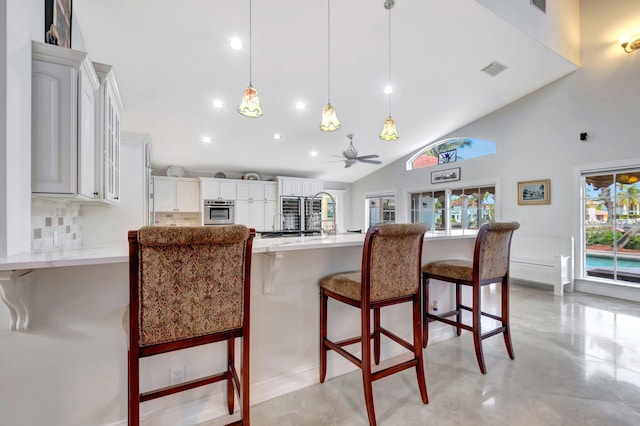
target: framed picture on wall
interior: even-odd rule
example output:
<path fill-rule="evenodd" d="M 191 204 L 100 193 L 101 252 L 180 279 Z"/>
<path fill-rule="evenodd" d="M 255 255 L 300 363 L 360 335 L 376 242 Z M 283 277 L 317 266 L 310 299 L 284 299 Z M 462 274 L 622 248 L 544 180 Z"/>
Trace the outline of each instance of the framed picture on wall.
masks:
<path fill-rule="evenodd" d="M 45 0 L 45 42 L 67 48 L 71 48 L 72 0 Z"/>
<path fill-rule="evenodd" d="M 455 168 L 437 171 L 431 172 L 431 183 L 433 184 L 460 180 L 460 176 L 461 172 L 459 167 Z"/>
<path fill-rule="evenodd" d="M 518 205 L 535 205 L 550 204 L 550 179 L 545 179 L 541 180 L 523 181 L 518 182 Z"/>

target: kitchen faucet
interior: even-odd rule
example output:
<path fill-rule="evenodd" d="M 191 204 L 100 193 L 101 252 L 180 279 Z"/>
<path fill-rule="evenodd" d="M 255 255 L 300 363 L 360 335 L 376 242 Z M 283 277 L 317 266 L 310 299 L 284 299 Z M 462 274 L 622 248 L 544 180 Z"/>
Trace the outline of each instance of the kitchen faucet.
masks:
<path fill-rule="evenodd" d="M 273 231 L 282 231 L 284 226 L 285 219 L 283 214 L 282 213 L 278 213 L 273 215 Z M 279 223 L 279 226 L 276 226 L 278 217 L 282 218 L 281 219 Z"/>
<path fill-rule="evenodd" d="M 332 203 L 332 229 L 325 231 L 329 235 L 337 235 L 336 218 L 336 204 L 335 199 L 332 195 L 325 191 L 320 191 L 312 196 L 310 202 L 311 214 L 309 214 L 307 226 L 308 229 L 311 229 L 313 221 L 313 203 L 317 196 L 322 195 L 327 195 L 331 199 Z M 321 232 L 324 233 L 324 229 L 322 227 L 322 220 L 321 218 L 320 223 Z"/>

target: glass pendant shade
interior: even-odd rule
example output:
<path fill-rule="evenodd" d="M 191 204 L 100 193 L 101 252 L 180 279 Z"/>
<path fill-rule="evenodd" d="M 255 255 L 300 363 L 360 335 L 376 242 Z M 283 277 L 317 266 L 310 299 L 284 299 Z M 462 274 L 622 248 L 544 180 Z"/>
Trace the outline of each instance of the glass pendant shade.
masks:
<path fill-rule="evenodd" d="M 399 138 L 398 136 L 395 122 L 391 116 L 388 116 L 385 121 L 382 131 L 379 135 L 380 139 L 388 141 L 395 140 Z"/>
<path fill-rule="evenodd" d="M 320 128 L 323 131 L 334 131 L 341 127 L 341 124 L 337 117 L 335 110 L 331 104 L 327 104 L 323 110 L 321 123 Z"/>
<path fill-rule="evenodd" d="M 250 85 L 245 89 L 242 102 L 238 109 L 239 113 L 245 116 L 253 118 L 261 117 L 263 114 L 260 105 L 258 94 L 255 88 Z"/>

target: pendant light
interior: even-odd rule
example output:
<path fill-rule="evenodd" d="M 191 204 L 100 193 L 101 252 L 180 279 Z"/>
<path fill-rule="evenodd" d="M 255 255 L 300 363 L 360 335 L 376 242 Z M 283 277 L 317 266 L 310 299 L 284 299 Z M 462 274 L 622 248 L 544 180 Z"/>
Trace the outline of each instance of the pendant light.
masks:
<path fill-rule="evenodd" d="M 242 102 L 238 109 L 239 113 L 245 116 L 253 118 L 261 117 L 263 114 L 261 109 L 257 90 L 252 85 L 252 7 L 251 0 L 249 0 L 249 63 L 250 61 L 249 70 L 250 77 L 249 86 L 245 89 Z"/>
<path fill-rule="evenodd" d="M 398 139 L 398 136 L 395 122 L 391 116 L 391 90 L 388 90 L 388 104 L 389 114 L 384 123 L 383 128 L 379 136 L 383 140 L 389 141 Z M 391 10 L 395 4 L 395 0 L 385 0 L 384 5 L 385 9 L 388 10 L 389 27 L 388 44 L 388 88 L 391 88 Z"/>
<path fill-rule="evenodd" d="M 323 109 L 320 127 L 321 131 L 334 131 L 340 128 L 341 124 L 337 117 L 335 110 L 331 104 L 330 99 L 330 86 L 331 81 L 330 77 L 331 61 L 331 39 L 330 34 L 331 30 L 330 11 L 330 0 L 327 0 L 328 8 L 328 103 Z"/>

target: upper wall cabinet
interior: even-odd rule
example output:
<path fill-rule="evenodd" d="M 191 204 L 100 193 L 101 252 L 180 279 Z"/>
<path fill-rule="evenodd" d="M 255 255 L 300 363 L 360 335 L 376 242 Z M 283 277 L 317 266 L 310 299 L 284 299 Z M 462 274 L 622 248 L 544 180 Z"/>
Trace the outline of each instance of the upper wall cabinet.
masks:
<path fill-rule="evenodd" d="M 96 165 L 96 174 L 98 193 L 98 197 L 109 203 L 118 203 L 120 194 L 120 124 L 123 106 L 112 66 L 94 62 L 93 65 L 100 83 L 100 87 L 97 93 L 96 112 L 96 142 L 97 146 Z"/>
<path fill-rule="evenodd" d="M 226 181 L 223 179 L 209 178 L 201 177 L 201 196 L 202 200 L 214 200 L 218 199 L 227 200 L 236 200 L 236 183 L 232 180 Z"/>
<path fill-rule="evenodd" d="M 100 85 L 92 64 L 85 53 L 48 44 L 32 42 L 32 192 L 39 195 L 80 199 L 95 199 L 99 197 L 96 183 L 95 162 L 96 134 L 95 127 L 96 91 Z"/>
<path fill-rule="evenodd" d="M 278 184 L 278 192 L 280 196 L 311 196 L 323 190 L 323 181 L 319 180 L 311 179 L 288 177 L 283 177 L 281 176 L 277 178 Z"/>

